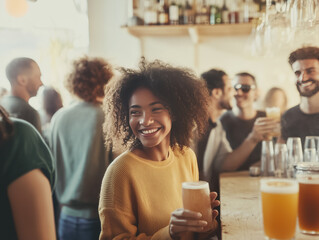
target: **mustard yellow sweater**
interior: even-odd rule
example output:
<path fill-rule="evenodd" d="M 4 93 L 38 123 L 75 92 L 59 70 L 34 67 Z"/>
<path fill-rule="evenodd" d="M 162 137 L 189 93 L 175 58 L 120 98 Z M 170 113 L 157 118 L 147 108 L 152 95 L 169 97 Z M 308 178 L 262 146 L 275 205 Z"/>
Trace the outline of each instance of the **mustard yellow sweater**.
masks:
<path fill-rule="evenodd" d="M 159 162 L 149 160 L 141 158 L 131 152 L 126 152 L 119 156 L 108 168 L 104 176 L 102 183 L 99 206 L 99 214 L 102 227 L 100 236 L 100 240 L 109 239 L 155 239 L 162 240 L 170 239 L 169 231 L 168 227 L 171 213 L 178 208 L 182 208 L 182 182 L 187 181 L 198 181 L 198 170 L 196 158 L 194 152 L 188 148 L 184 148 L 183 154 L 177 147 L 175 150 L 169 149 L 169 156 L 166 160 Z"/>

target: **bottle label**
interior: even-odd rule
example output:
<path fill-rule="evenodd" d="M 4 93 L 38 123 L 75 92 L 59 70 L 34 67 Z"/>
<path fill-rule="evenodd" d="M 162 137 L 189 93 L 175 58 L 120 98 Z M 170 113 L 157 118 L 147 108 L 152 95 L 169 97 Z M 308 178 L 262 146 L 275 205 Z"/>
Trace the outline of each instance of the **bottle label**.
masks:
<path fill-rule="evenodd" d="M 179 10 L 177 6 L 170 6 L 169 11 L 169 17 L 170 21 L 178 21 L 179 19 Z"/>
<path fill-rule="evenodd" d="M 156 24 L 157 22 L 157 13 L 154 11 L 146 11 L 144 15 L 144 20 L 145 24 Z"/>
<path fill-rule="evenodd" d="M 165 13 L 160 13 L 159 16 L 159 23 L 162 24 L 167 24 L 168 22 L 168 15 Z"/>
<path fill-rule="evenodd" d="M 228 14 L 229 16 L 229 11 L 223 11 L 222 14 L 222 22 L 225 23 L 229 23 L 229 21 Z"/>

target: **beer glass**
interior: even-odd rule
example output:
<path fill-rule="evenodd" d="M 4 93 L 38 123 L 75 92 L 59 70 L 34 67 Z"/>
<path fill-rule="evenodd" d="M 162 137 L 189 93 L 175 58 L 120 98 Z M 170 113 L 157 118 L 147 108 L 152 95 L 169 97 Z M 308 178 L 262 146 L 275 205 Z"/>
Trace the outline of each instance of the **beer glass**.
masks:
<path fill-rule="evenodd" d="M 294 239 L 296 230 L 297 217 L 298 201 L 298 182 L 294 180 L 286 179 L 267 179 L 265 178 L 260 180 L 261 186 L 260 184 L 262 206 L 263 222 L 264 232 L 266 239 L 283 239 L 287 240 L 290 239 Z"/>
<path fill-rule="evenodd" d="M 201 220 L 207 221 L 207 225 L 204 227 L 203 232 L 205 232 L 211 229 L 213 225 L 212 216 L 211 202 L 210 197 L 210 192 L 208 182 L 202 181 L 200 181 L 196 182 L 184 182 L 183 181 L 182 186 L 183 208 L 193 211 L 202 213 L 202 217 Z"/>
<path fill-rule="evenodd" d="M 317 150 L 318 146 L 319 138 L 318 136 L 306 136 L 304 146 L 304 161 L 307 162 L 314 162 L 318 161 Z"/>
<path fill-rule="evenodd" d="M 297 165 L 296 168 L 297 171 L 296 174 L 297 181 L 299 182 L 299 206 L 298 210 L 299 226 L 301 232 L 306 234 L 319 235 L 319 174 L 319 162 L 305 162 Z"/>
<path fill-rule="evenodd" d="M 303 162 L 303 153 L 302 149 L 301 140 L 299 137 L 289 137 L 287 140 L 288 157 L 287 166 L 287 177 L 289 178 L 293 178 L 294 176 L 294 167 L 297 163 L 302 162 Z"/>
<path fill-rule="evenodd" d="M 275 177 L 277 177 L 281 178 L 286 177 L 287 163 L 288 153 L 286 144 L 282 143 L 276 143 L 275 146 Z"/>
<path fill-rule="evenodd" d="M 266 116 L 273 119 L 279 123 L 280 121 L 280 108 L 278 107 L 268 107 L 264 110 L 266 111 Z M 280 127 L 278 123 L 278 127 L 271 132 L 271 136 L 274 137 L 278 137 L 280 134 Z"/>
<path fill-rule="evenodd" d="M 274 164 L 274 152 L 272 139 L 268 141 L 262 141 L 261 161 L 261 175 L 264 176 L 274 176 L 275 167 Z"/>

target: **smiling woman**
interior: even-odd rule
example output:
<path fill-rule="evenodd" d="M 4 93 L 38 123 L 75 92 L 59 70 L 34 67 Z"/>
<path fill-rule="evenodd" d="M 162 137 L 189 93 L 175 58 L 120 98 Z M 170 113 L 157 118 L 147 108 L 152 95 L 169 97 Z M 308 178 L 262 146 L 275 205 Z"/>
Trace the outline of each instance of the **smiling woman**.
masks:
<path fill-rule="evenodd" d="M 186 69 L 172 67 L 159 61 L 148 63 L 142 59 L 139 70 L 123 69 L 123 77 L 112 85 L 107 86 L 106 97 L 104 104 L 106 119 L 104 125 L 104 131 L 106 135 L 106 141 L 112 140 L 116 142 L 115 138 L 130 149 L 120 155 L 108 168 L 103 179 L 100 196 L 99 211 L 102 227 L 100 239 L 149 239 L 153 237 L 157 239 L 178 239 L 186 231 L 192 232 L 194 239 L 206 239 L 214 234 L 218 224 L 215 219 L 218 214 L 217 210 L 212 210 L 212 218 L 213 224 L 203 232 L 204 228 L 208 223 L 202 219 L 200 213 L 188 210 L 182 208 L 182 182 L 189 181 L 198 181 L 198 171 L 196 158 L 194 153 L 189 147 L 193 131 L 196 127 L 201 134 L 204 130 L 207 119 L 207 89 L 195 75 Z M 217 193 L 211 193 L 211 203 L 212 209 L 220 204 L 216 199 Z"/>
<path fill-rule="evenodd" d="M 151 91 L 146 88 L 141 87 L 136 90 L 133 94 L 130 100 L 129 105 L 130 110 L 129 117 L 129 124 L 134 134 L 141 143 L 145 149 L 145 150 L 154 147 L 164 147 L 168 148 L 170 141 L 170 134 L 172 123 L 170 115 L 168 109 L 164 105 Z M 164 159 L 168 156 L 164 156 L 163 155 Z"/>

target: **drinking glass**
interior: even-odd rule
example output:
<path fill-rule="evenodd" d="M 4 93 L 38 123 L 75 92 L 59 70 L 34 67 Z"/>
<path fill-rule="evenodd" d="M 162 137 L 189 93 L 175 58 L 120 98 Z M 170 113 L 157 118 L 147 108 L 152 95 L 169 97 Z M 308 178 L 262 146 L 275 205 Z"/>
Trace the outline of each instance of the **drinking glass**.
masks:
<path fill-rule="evenodd" d="M 275 167 L 274 164 L 274 152 L 272 139 L 267 141 L 262 141 L 261 163 L 261 175 L 264 176 L 274 176 Z"/>
<path fill-rule="evenodd" d="M 278 107 L 268 107 L 264 110 L 266 111 L 266 116 L 273 119 L 277 122 L 279 123 L 280 121 L 280 108 Z M 278 123 L 278 127 L 271 132 L 271 136 L 274 137 L 278 137 L 280 134 L 280 127 Z"/>
<path fill-rule="evenodd" d="M 316 0 L 292 0 L 290 11 L 291 26 L 294 28 L 298 27 L 305 28 L 311 26 L 315 20 L 316 4 Z"/>
<path fill-rule="evenodd" d="M 298 201 L 298 195 L 299 189 L 298 182 L 294 180 L 288 179 L 273 179 L 265 178 L 260 180 L 260 184 L 262 207 L 263 222 L 264 232 L 266 239 L 283 239 L 281 240 L 295 239 L 296 225 L 297 221 Z"/>
<path fill-rule="evenodd" d="M 205 232 L 211 229 L 213 224 L 212 217 L 211 203 L 210 196 L 210 192 L 208 182 L 203 181 L 200 181 L 196 182 L 183 182 L 182 185 L 182 190 L 183 206 L 184 208 L 192 211 L 199 212 L 203 215 L 201 219 L 207 221 L 207 224 L 202 231 Z"/>
<path fill-rule="evenodd" d="M 299 137 L 289 137 L 287 140 L 288 157 L 287 166 L 287 177 L 289 178 L 293 178 L 294 176 L 294 167 L 297 163 L 302 162 L 303 162 L 303 153 L 302 149 L 301 140 Z"/>
<path fill-rule="evenodd" d="M 319 137 L 317 136 L 306 136 L 304 146 L 304 161 L 307 162 L 317 162 L 318 160 L 318 152 Z"/>
<path fill-rule="evenodd" d="M 286 144 L 282 143 L 276 143 L 275 146 L 275 177 L 277 177 L 281 178 L 286 177 L 287 163 L 288 156 L 288 152 Z"/>
<path fill-rule="evenodd" d="M 318 206 L 319 198 L 319 162 L 305 162 L 297 164 L 296 169 L 296 177 L 299 184 L 299 198 L 298 217 L 299 227 L 301 232 L 306 234 L 317 235 L 319 234 L 319 204 Z"/>

